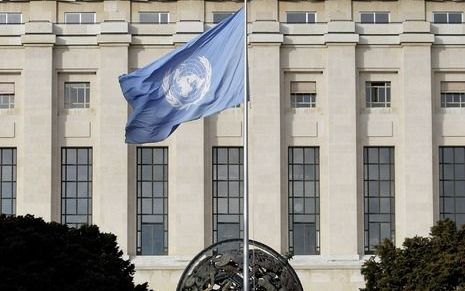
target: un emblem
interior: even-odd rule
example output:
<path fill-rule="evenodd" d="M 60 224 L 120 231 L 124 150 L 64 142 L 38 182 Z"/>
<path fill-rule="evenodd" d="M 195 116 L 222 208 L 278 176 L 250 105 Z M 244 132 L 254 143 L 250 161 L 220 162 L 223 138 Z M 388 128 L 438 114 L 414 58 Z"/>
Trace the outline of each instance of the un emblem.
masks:
<path fill-rule="evenodd" d="M 189 58 L 165 74 L 162 85 L 167 101 L 174 107 L 180 109 L 187 109 L 191 106 L 199 102 L 206 94 L 209 90 L 211 83 L 212 69 L 209 61 L 205 56 L 201 56 L 194 58 Z"/>

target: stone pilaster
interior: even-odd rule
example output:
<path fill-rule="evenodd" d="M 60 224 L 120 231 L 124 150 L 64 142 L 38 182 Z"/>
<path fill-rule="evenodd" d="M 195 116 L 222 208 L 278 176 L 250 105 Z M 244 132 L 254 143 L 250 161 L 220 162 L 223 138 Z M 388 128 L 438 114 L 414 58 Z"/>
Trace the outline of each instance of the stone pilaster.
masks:
<path fill-rule="evenodd" d="M 52 30 L 52 24 L 48 22 L 27 23 L 25 29 L 26 33 L 22 36 L 21 40 L 24 47 L 24 65 L 23 72 L 24 86 L 23 99 L 20 103 L 22 107 L 22 117 L 20 121 L 21 133 L 18 146 L 18 178 L 17 199 L 17 215 L 33 214 L 46 220 L 52 220 L 52 203 L 55 196 L 52 192 L 53 164 L 56 160 L 53 154 L 53 126 L 52 119 L 56 112 L 56 105 L 53 101 L 54 74 L 53 51 L 55 40 Z"/>
<path fill-rule="evenodd" d="M 327 60 L 326 71 L 327 93 L 326 148 L 321 148 L 320 159 L 323 169 L 327 171 L 319 174 L 322 179 L 326 179 L 327 193 L 321 193 L 321 204 L 326 206 L 321 211 L 322 215 L 321 242 L 321 253 L 325 255 L 355 259 L 358 252 L 358 243 L 357 239 L 358 229 L 357 219 L 359 209 L 357 203 L 357 154 L 356 91 L 355 46 L 358 40 L 358 35 L 354 34 L 354 25 L 350 22 L 329 22 L 328 27 L 329 33 L 325 35 L 327 47 Z M 340 33 L 340 26 L 346 27 L 346 33 Z"/>
<path fill-rule="evenodd" d="M 103 22 L 101 26 L 101 33 L 98 37 L 100 60 L 97 75 L 99 92 L 97 96 L 96 107 L 97 116 L 96 121 L 96 139 L 93 151 L 94 173 L 94 179 L 99 182 L 94 184 L 93 193 L 93 223 L 98 225 L 104 232 L 111 232 L 117 235 L 120 248 L 126 253 L 128 241 L 128 147 L 125 143 L 125 128 L 128 112 L 128 106 L 121 92 L 118 81 L 118 76 L 128 71 L 128 45 L 131 40 L 126 22 Z"/>

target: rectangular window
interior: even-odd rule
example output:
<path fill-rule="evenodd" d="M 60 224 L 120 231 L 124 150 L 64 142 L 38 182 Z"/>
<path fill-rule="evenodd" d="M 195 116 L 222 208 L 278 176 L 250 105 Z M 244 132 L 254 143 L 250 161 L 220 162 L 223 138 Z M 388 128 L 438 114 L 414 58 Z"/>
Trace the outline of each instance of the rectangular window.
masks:
<path fill-rule="evenodd" d="M 458 228 L 465 224 L 465 146 L 457 146 L 455 147 L 439 147 L 439 160 L 440 172 L 439 176 L 440 202 L 440 218 L 443 219 L 448 218 L 456 222 Z"/>
<path fill-rule="evenodd" d="M 361 23 L 389 23 L 389 12 L 383 12 L 371 11 L 369 12 L 360 12 L 360 17 Z"/>
<path fill-rule="evenodd" d="M 167 12 L 149 12 L 145 11 L 143 12 L 139 12 L 139 22 L 142 23 L 162 24 L 167 24 L 169 21 L 169 13 Z"/>
<path fill-rule="evenodd" d="M 434 23 L 450 23 L 448 24 L 457 23 L 462 23 L 463 21 L 463 13 L 461 12 L 433 12 L 433 19 Z"/>
<path fill-rule="evenodd" d="M 443 108 L 458 107 L 465 108 L 465 82 L 441 82 L 441 107 Z"/>
<path fill-rule="evenodd" d="M 235 12 L 213 12 L 213 23 L 218 23 L 230 16 Z"/>
<path fill-rule="evenodd" d="M 164 147 L 138 147 L 137 150 L 137 255 L 168 255 L 168 148 Z"/>
<path fill-rule="evenodd" d="M 0 214 L 11 215 L 16 215 L 16 148 L 0 148 Z"/>
<path fill-rule="evenodd" d="M 213 241 L 217 242 L 230 239 L 243 237 L 243 221 L 242 217 L 243 209 L 243 147 L 213 147 L 213 165 L 212 169 L 213 193 Z"/>
<path fill-rule="evenodd" d="M 316 21 L 316 14 L 315 12 L 303 11 L 289 12 L 291 11 L 287 12 L 286 13 L 286 18 L 287 23 L 315 23 Z"/>
<path fill-rule="evenodd" d="M 64 90 L 65 95 L 64 98 L 64 109 L 83 108 L 90 108 L 90 82 L 66 82 Z"/>
<path fill-rule="evenodd" d="M 391 107 L 391 82 L 366 82 L 366 107 L 369 108 L 383 107 L 387 108 Z"/>
<path fill-rule="evenodd" d="M 319 201 L 319 147 L 289 147 L 288 154 L 289 163 L 288 165 L 289 217 L 289 250 L 296 255 L 316 255 L 320 253 L 319 232 L 320 228 L 319 219 L 320 208 Z"/>
<path fill-rule="evenodd" d="M 22 15 L 21 13 L 13 12 L 0 12 L 0 24 L 20 24 L 22 21 Z"/>
<path fill-rule="evenodd" d="M 61 222 L 75 228 L 85 224 L 91 224 L 92 210 L 92 148 L 88 147 L 63 147 L 61 150 Z"/>
<path fill-rule="evenodd" d="M 10 109 L 14 108 L 15 102 L 15 90 L 14 83 L 0 83 L 0 109 Z"/>
<path fill-rule="evenodd" d="M 364 249 L 366 254 L 372 254 L 376 246 L 381 243 L 384 239 L 390 239 L 394 241 L 395 237 L 395 217 L 394 158 L 394 147 L 365 147 L 364 150 L 364 241 Z"/>
<path fill-rule="evenodd" d="M 68 24 L 92 24 L 96 22 L 96 13 L 94 12 L 66 12 L 65 15 L 65 23 Z"/>
<path fill-rule="evenodd" d="M 291 95 L 290 93 L 291 101 L 291 108 L 311 108 L 316 107 L 316 82 L 291 82 Z"/>

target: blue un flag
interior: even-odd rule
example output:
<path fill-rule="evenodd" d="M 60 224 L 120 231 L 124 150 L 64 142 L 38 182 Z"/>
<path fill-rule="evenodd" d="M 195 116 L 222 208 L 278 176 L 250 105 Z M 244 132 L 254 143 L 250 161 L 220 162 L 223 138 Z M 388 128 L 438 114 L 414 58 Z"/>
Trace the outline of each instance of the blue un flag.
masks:
<path fill-rule="evenodd" d="M 145 67 L 119 77 L 120 85 L 124 96 L 133 109 L 126 126 L 126 143 L 144 143 L 161 141 L 167 138 L 181 123 L 208 116 L 243 102 L 244 80 L 244 13 L 241 9 L 209 30 L 168 54 Z"/>

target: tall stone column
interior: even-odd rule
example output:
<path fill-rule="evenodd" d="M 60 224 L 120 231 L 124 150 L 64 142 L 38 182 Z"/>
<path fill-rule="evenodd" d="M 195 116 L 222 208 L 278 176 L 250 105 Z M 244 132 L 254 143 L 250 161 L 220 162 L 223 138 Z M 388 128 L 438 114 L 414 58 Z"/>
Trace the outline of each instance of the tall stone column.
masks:
<path fill-rule="evenodd" d="M 131 40 L 126 22 L 103 22 L 101 26 L 101 33 L 98 37 L 100 60 L 97 74 L 99 93 L 95 98 L 97 98 L 96 139 L 93 155 L 94 167 L 93 204 L 93 223 L 97 224 L 103 231 L 116 234 L 120 248 L 126 253 L 128 241 L 128 147 L 125 143 L 125 128 L 128 112 L 128 106 L 121 92 L 118 81 L 118 76 L 128 71 L 128 45 Z"/>
<path fill-rule="evenodd" d="M 170 171 L 169 214 L 169 255 L 184 256 L 189 259 L 205 248 L 206 241 L 204 235 L 206 231 L 205 226 L 206 220 L 212 217 L 205 217 L 205 194 L 206 189 L 204 181 L 211 184 L 211 174 L 207 174 L 205 160 L 205 119 L 201 119 L 181 124 L 169 140 L 171 140 L 169 167 L 177 172 Z M 178 1 L 177 5 L 179 13 L 174 38 L 175 45 L 181 45 L 199 34 L 203 32 L 204 16 L 204 1 Z"/>
<path fill-rule="evenodd" d="M 399 183 L 396 187 L 396 208 L 397 212 L 396 223 L 397 234 L 396 241 L 400 245 L 404 238 L 416 235 L 427 235 L 434 221 L 433 160 L 433 149 L 432 137 L 431 52 L 431 44 L 434 40 L 434 36 L 425 31 L 419 32 L 420 27 L 429 30 L 429 26 L 406 22 L 403 27 L 413 27 L 418 33 L 412 32 L 401 36 L 402 46 L 402 65 L 401 69 L 402 91 L 401 140 L 396 159 L 399 163 L 396 167 L 397 172 L 395 181 Z"/>
<path fill-rule="evenodd" d="M 53 48 L 55 40 L 51 23 L 45 22 L 26 23 L 26 34 L 21 37 L 24 48 L 24 62 L 23 75 L 24 85 L 23 100 L 19 102 L 22 108 L 20 124 L 20 140 L 17 152 L 18 169 L 17 206 L 17 214 L 21 215 L 28 214 L 33 214 L 46 220 L 52 220 L 52 202 L 53 198 L 52 189 L 52 167 L 54 162 L 53 153 L 53 131 L 52 116 L 57 113 L 53 100 L 54 73 L 53 54 Z"/>
<path fill-rule="evenodd" d="M 325 255 L 346 258 L 355 259 L 358 252 L 358 228 L 357 219 L 358 215 L 357 194 L 357 164 L 356 83 L 355 56 L 355 45 L 358 41 L 358 35 L 354 34 L 354 24 L 350 22 L 334 22 L 328 24 L 330 32 L 326 35 L 327 51 L 327 63 L 326 70 L 327 90 L 326 149 L 321 149 L 320 162 L 326 164 L 326 172 L 322 172 L 320 178 L 325 179 L 328 191 L 321 194 L 321 203 L 325 207 L 321 210 L 322 216 L 321 236 L 322 240 L 321 252 Z M 339 26 L 353 28 L 346 34 L 340 34 Z"/>
<path fill-rule="evenodd" d="M 252 33 L 250 37 L 249 60 L 250 111 L 249 126 L 249 216 L 250 238 L 266 244 L 278 251 L 281 251 L 282 189 L 281 178 L 282 172 L 281 127 L 281 92 L 280 47 L 284 37 L 279 32 L 279 23 L 267 21 L 256 21 L 251 28 Z"/>
<path fill-rule="evenodd" d="M 190 258 L 204 248 L 205 244 L 204 234 L 205 232 L 205 186 L 204 182 L 205 176 L 205 155 L 204 151 L 205 139 L 205 121 L 201 119 L 183 124 L 177 129 L 172 138 L 175 141 L 170 149 L 170 162 L 175 172 L 170 171 L 170 175 L 169 210 L 169 232 L 170 246 L 169 255 L 184 255 Z"/>

